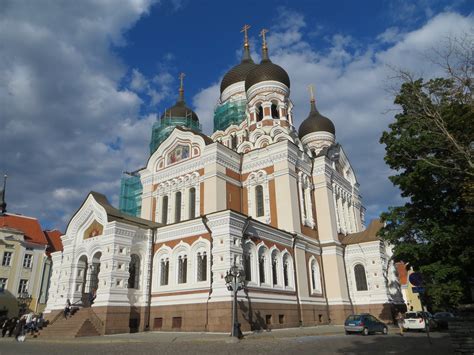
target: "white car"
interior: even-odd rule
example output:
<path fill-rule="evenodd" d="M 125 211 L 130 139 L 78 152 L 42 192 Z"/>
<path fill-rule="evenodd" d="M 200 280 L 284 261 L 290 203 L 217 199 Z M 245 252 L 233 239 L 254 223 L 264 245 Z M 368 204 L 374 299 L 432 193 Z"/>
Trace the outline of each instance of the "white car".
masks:
<path fill-rule="evenodd" d="M 436 327 L 436 324 L 434 320 L 432 315 L 428 312 L 407 312 L 404 316 L 404 321 L 403 328 L 407 330 L 417 330 L 428 331 Z"/>

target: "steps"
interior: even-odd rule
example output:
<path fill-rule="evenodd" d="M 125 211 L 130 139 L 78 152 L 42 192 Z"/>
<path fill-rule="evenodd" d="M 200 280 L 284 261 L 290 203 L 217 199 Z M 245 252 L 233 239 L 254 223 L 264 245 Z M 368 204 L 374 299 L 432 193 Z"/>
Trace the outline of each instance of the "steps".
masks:
<path fill-rule="evenodd" d="M 67 319 L 60 317 L 53 323 L 40 331 L 37 335 L 40 338 L 70 338 L 90 336 L 101 336 L 101 322 L 91 308 L 81 308 Z"/>

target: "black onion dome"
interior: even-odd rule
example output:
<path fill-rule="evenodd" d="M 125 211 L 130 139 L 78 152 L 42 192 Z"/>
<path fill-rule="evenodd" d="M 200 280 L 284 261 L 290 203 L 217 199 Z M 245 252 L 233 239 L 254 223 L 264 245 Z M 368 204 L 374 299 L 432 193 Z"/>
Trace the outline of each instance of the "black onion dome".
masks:
<path fill-rule="evenodd" d="M 225 89 L 231 85 L 245 80 L 248 73 L 257 66 L 252 59 L 250 53 L 250 49 L 247 43 L 244 47 L 243 55 L 242 59 L 240 63 L 229 70 L 224 76 L 220 86 L 220 91 L 221 95 Z"/>
<path fill-rule="evenodd" d="M 300 139 L 306 135 L 310 133 L 317 132 L 327 132 L 331 133 L 335 136 L 335 127 L 332 121 L 328 118 L 320 114 L 315 105 L 315 101 L 311 101 L 311 108 L 310 112 L 308 116 L 302 123 L 299 128 L 298 132 Z"/>
<path fill-rule="evenodd" d="M 249 72 L 245 80 L 245 89 L 246 91 L 255 84 L 265 81 L 276 81 L 284 84 L 290 89 L 290 81 L 289 77 L 287 73 L 283 68 L 276 64 L 272 63 L 268 56 L 268 50 L 265 45 L 262 49 L 262 62 Z"/>
<path fill-rule="evenodd" d="M 167 109 L 166 109 L 165 113 L 161 116 L 161 119 L 166 118 L 191 118 L 195 121 L 199 121 L 197 114 L 192 110 L 188 107 L 186 105 L 184 101 L 185 100 L 178 100 L 175 105 Z"/>

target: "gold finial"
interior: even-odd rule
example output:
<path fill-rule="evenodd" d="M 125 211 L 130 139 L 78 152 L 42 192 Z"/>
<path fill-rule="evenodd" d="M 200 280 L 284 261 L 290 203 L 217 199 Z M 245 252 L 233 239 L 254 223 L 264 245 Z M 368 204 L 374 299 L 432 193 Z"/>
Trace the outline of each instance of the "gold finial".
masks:
<path fill-rule="evenodd" d="M 311 84 L 309 85 L 308 86 L 308 90 L 309 88 L 311 102 L 315 102 L 314 87 L 314 86 L 315 85 Z"/>
<path fill-rule="evenodd" d="M 245 24 L 242 29 L 241 32 L 245 33 L 244 34 L 244 46 L 247 47 L 249 46 L 248 35 L 248 30 L 252 27 L 249 25 Z"/>
<path fill-rule="evenodd" d="M 266 33 L 269 32 L 267 29 L 262 29 L 259 36 L 262 37 L 262 48 L 266 49 L 267 48 L 266 41 Z"/>

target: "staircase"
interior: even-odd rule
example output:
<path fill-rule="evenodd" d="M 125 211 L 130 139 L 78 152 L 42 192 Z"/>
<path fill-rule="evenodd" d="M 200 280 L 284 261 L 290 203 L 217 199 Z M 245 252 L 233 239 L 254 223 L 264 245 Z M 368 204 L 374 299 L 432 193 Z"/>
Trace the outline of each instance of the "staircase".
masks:
<path fill-rule="evenodd" d="M 91 308 L 81 308 L 67 319 L 61 316 L 51 324 L 44 328 L 37 334 L 39 338 L 69 338 L 91 336 L 101 336 L 102 322 L 97 316 Z"/>

